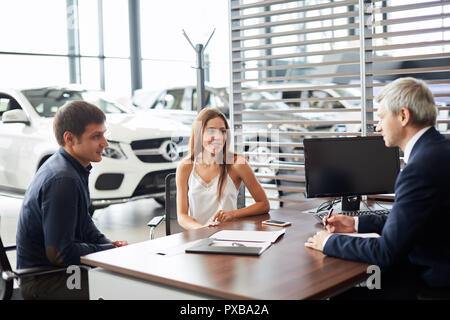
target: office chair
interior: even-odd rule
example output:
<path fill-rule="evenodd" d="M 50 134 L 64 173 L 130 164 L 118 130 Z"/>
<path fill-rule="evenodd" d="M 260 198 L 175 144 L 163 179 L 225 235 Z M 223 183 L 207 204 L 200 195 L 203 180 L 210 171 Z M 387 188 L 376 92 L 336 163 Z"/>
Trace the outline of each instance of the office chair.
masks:
<path fill-rule="evenodd" d="M 154 239 L 154 232 L 157 227 L 165 220 L 165 224 L 166 236 L 175 233 L 182 231 L 184 229 L 178 225 L 177 218 L 176 190 L 176 173 L 171 173 L 166 176 L 165 181 L 165 216 L 156 216 L 147 224 L 150 228 L 150 239 Z M 177 232 L 174 232 L 176 228 Z M 173 227 L 171 226 L 173 223 Z"/>
<path fill-rule="evenodd" d="M 184 230 L 178 223 L 177 216 L 177 209 L 176 196 L 177 192 L 176 185 L 176 173 L 171 173 L 166 176 L 165 181 L 165 216 L 156 216 L 147 224 L 150 228 L 150 239 L 154 239 L 154 232 L 157 227 L 164 221 L 165 221 L 166 236 L 176 233 L 181 232 Z M 241 208 L 245 207 L 245 185 L 241 184 L 239 191 L 237 202 L 237 208 Z"/>
<path fill-rule="evenodd" d="M 18 299 L 22 299 L 19 289 L 13 289 L 14 279 L 19 279 L 26 276 L 33 276 L 47 274 L 56 272 L 60 272 L 66 270 L 66 268 L 61 268 L 51 267 L 47 266 L 24 269 L 13 271 L 8 258 L 6 252 L 16 250 L 16 245 L 4 247 L 0 236 L 0 271 L 1 275 L 0 280 L 0 300 L 9 300 L 13 297 Z"/>

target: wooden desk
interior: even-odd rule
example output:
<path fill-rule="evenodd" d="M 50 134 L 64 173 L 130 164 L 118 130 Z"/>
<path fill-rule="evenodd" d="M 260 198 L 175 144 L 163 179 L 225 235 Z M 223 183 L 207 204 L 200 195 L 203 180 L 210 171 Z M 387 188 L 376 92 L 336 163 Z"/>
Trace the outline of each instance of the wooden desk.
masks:
<path fill-rule="evenodd" d="M 222 224 L 218 227 L 193 230 L 165 237 L 134 244 L 128 246 L 90 254 L 81 258 L 82 263 L 102 268 L 92 269 L 89 275 L 91 298 L 108 297 L 93 292 L 103 285 L 108 292 L 123 291 L 110 296 L 116 299 L 136 299 L 137 295 L 132 293 L 141 283 L 143 287 L 153 287 L 157 290 L 139 293 L 143 299 L 192 299 L 201 298 L 246 299 L 319 299 L 326 298 L 349 288 L 367 278 L 367 264 L 347 261 L 326 256 L 320 252 L 305 247 L 304 242 L 319 230 L 324 230 L 313 216 L 300 212 L 317 206 L 322 201 L 307 201 L 297 206 L 275 210 L 270 214 L 271 218 L 291 221 L 292 225 L 286 228 L 286 233 L 259 257 L 209 254 L 188 254 L 176 249 L 188 242 L 207 237 L 222 229 L 257 230 L 281 230 L 277 227 L 263 226 L 260 222 L 269 218 L 268 214 L 256 216 Z M 167 255 L 160 255 L 156 252 L 164 249 L 169 250 Z M 120 278 L 122 284 L 115 287 L 114 282 Z M 103 279 L 101 283 L 96 282 L 96 277 Z M 172 293 L 167 295 L 163 294 L 164 290 Z"/>

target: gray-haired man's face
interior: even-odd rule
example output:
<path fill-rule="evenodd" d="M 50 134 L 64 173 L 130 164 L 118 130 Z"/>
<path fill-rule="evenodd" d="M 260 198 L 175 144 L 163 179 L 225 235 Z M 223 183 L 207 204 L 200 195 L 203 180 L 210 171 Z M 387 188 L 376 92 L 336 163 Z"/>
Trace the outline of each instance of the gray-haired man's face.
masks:
<path fill-rule="evenodd" d="M 401 131 L 402 127 L 398 115 L 393 115 L 385 106 L 383 101 L 381 101 L 380 105 L 377 112 L 379 119 L 376 129 L 377 132 L 381 132 L 386 146 L 391 147 L 399 146 L 399 142 L 401 137 Z"/>

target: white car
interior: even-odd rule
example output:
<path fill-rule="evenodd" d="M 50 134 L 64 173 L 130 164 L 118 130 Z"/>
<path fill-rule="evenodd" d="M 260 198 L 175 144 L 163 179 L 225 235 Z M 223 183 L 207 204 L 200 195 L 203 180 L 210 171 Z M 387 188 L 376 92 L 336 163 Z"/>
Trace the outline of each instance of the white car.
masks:
<path fill-rule="evenodd" d="M 39 167 L 59 148 L 53 133 L 53 118 L 57 110 L 69 100 L 86 100 L 100 107 L 106 114 L 107 139 L 110 146 L 104 149 L 102 162 L 93 164 L 89 180 L 89 186 L 93 208 L 101 208 L 110 204 L 123 202 L 135 199 L 152 197 L 162 205 L 164 200 L 165 178 L 168 173 L 174 172 L 179 161 L 189 148 L 188 142 L 191 128 L 182 124 L 178 121 L 159 118 L 156 114 L 136 113 L 116 103 L 100 91 L 90 91 L 68 86 L 66 87 L 48 87 L 32 89 L 10 89 L 0 90 L 0 193 L 6 194 L 23 195 Z"/>
<path fill-rule="evenodd" d="M 336 125 L 328 124 L 301 125 L 297 124 L 283 124 L 278 127 L 280 131 L 336 131 L 357 132 L 361 129 L 358 122 L 361 118 L 360 111 L 354 112 L 333 112 L 332 109 L 351 108 L 360 108 L 359 89 L 330 89 L 326 88 L 313 90 L 308 89 L 313 84 L 293 83 L 276 84 L 258 86 L 258 90 L 263 89 L 267 90 L 242 93 L 242 99 L 249 102 L 245 104 L 245 109 L 253 111 L 270 110 L 278 110 L 282 112 L 289 109 L 309 109 L 309 108 L 330 110 L 330 112 L 302 112 L 290 114 L 290 120 L 297 120 L 302 121 L 306 120 L 331 122 L 336 121 Z M 175 117 L 186 124 L 191 124 L 197 115 L 196 97 L 196 87 L 192 85 L 173 87 L 158 91 L 151 91 L 143 89 L 135 91 L 133 98 L 133 103 L 137 108 L 145 110 L 162 111 L 161 115 L 171 118 Z M 229 98 L 228 88 L 216 88 L 205 86 L 206 105 L 217 108 L 229 118 L 229 109 L 228 102 Z M 278 121 L 286 118 L 286 114 L 280 114 L 275 111 L 270 113 L 243 113 L 243 121 Z M 258 129 L 266 129 L 274 128 L 274 126 L 259 125 Z M 350 124 L 338 124 L 342 120 L 355 122 Z M 316 99 L 312 102 L 303 101 L 310 98 Z M 288 88 L 285 92 L 277 88 Z M 287 99 L 287 103 L 278 100 Z"/>

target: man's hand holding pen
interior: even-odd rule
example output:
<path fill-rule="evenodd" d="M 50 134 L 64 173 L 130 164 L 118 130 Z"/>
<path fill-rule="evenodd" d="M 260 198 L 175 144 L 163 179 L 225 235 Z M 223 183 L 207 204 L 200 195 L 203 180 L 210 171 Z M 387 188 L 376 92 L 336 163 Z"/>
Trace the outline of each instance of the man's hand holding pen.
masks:
<path fill-rule="evenodd" d="M 337 215 L 335 214 L 329 217 L 324 217 L 323 222 L 327 230 L 332 233 L 351 233 L 356 232 L 355 227 L 355 219 L 352 217 L 340 214 Z"/>

